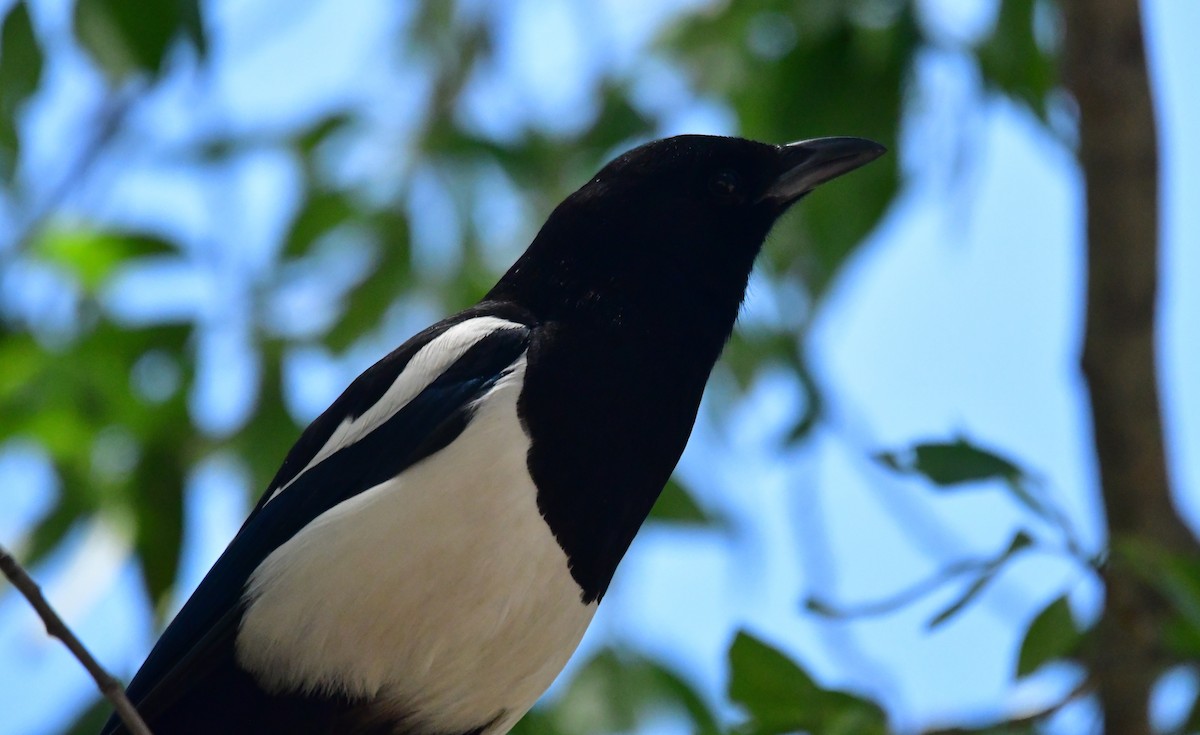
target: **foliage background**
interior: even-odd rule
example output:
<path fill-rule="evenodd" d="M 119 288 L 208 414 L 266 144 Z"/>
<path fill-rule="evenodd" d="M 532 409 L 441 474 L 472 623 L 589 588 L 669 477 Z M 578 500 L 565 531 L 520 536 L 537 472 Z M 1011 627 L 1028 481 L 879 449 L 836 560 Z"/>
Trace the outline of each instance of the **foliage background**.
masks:
<path fill-rule="evenodd" d="M 974 726 L 1054 710 L 1004 731 L 1088 732 L 1097 722 L 1093 701 L 1072 695 L 1082 679 L 1073 644 L 1099 613 L 1099 583 L 1091 569 L 1104 545 L 1077 364 L 1082 306 L 1079 174 L 1074 165 L 1075 111 L 1056 79 L 1062 20 L 1051 2 L 690 2 L 335 3 L 23 0 L 5 5 L 0 42 L 0 540 L 16 546 L 100 657 L 126 677 L 229 537 L 297 434 L 357 373 L 427 322 L 474 301 L 524 246 L 551 207 L 613 154 L 646 138 L 681 132 L 735 133 L 775 142 L 838 133 L 877 138 L 894 154 L 808 198 L 775 232 L 679 475 L 632 551 L 570 673 L 523 726 L 527 732 L 716 731 L 748 720 L 757 731 L 876 732 Z M 1200 399 L 1191 385 L 1200 356 L 1185 326 L 1200 306 L 1186 285 L 1200 275 L 1195 207 L 1200 156 L 1183 123 L 1199 112 L 1183 78 L 1200 60 L 1180 30 L 1200 23 L 1195 4 L 1147 2 L 1152 60 L 1165 118 L 1167 291 L 1164 389 L 1182 512 L 1200 526 L 1196 446 Z M 4 595 L 0 618 L 0 733 L 89 732 L 103 715 L 84 677 L 55 646 L 43 645 L 20 602 Z M 1162 684 L 1154 712 L 1163 730 L 1198 728 L 1196 666 L 1184 663 Z M 1200 611 L 1200 576 L 1181 571 L 1181 604 Z M 1199 652 L 1196 619 L 1182 629 L 1180 650 Z"/>

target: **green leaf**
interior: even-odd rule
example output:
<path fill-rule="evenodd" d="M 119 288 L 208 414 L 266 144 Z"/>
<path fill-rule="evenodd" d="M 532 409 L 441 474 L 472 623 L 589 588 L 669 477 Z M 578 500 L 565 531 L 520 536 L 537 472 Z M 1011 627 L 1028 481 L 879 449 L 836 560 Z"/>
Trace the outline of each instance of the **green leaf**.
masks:
<path fill-rule="evenodd" d="M 160 609 L 174 583 L 182 546 L 185 475 L 183 459 L 169 444 L 163 445 L 153 443 L 143 448 L 141 459 L 131 481 L 136 528 L 134 549 L 140 564 L 149 597 Z"/>
<path fill-rule="evenodd" d="M 668 482 L 650 512 L 649 519 L 660 522 L 680 523 L 702 525 L 712 525 L 716 520 L 698 505 L 684 485 L 673 476 Z"/>
<path fill-rule="evenodd" d="M 1177 624 L 1200 632 L 1200 559 L 1169 553 L 1152 541 L 1128 538 L 1115 541 L 1113 563 L 1127 564 L 1131 570 L 1156 589 L 1170 605 L 1177 619 Z"/>
<path fill-rule="evenodd" d="M 729 693 L 731 700 L 743 706 L 752 717 L 757 727 L 769 732 L 786 732 L 797 729 L 809 729 L 816 722 L 821 690 L 807 673 L 781 652 L 742 630 L 737 635 L 729 651 L 731 674 Z"/>
<path fill-rule="evenodd" d="M 139 70 L 157 76 L 161 73 L 165 57 L 175 41 L 182 36 L 189 40 L 201 56 L 207 53 L 199 0 L 158 0 L 151 2 L 136 0 L 78 0 L 75 6 L 74 23 L 76 36 L 111 79 L 119 80 Z"/>
<path fill-rule="evenodd" d="M 251 473 L 251 492 L 255 500 L 265 491 L 293 445 L 300 435 L 302 429 L 287 410 L 283 393 L 281 359 L 282 344 L 274 341 L 265 341 L 260 346 L 262 353 L 262 366 L 258 396 L 254 411 L 248 422 L 230 441 L 231 448 L 246 461 Z"/>
<path fill-rule="evenodd" d="M 823 415 L 825 410 L 825 401 L 820 387 L 805 353 L 802 349 L 797 351 L 792 367 L 798 384 L 804 397 L 803 407 L 788 435 L 788 444 L 796 444 L 809 437 Z"/>
<path fill-rule="evenodd" d="M 284 240 L 284 254 L 290 256 L 300 256 L 308 253 L 315 242 L 321 237 L 340 225 L 354 218 L 358 210 L 354 202 L 343 193 L 330 191 L 312 191 L 303 205 L 298 211 Z"/>
<path fill-rule="evenodd" d="M 103 285 L 119 267 L 136 258 L 177 252 L 170 244 L 154 236 L 79 229 L 47 228 L 31 246 L 31 253 L 41 259 L 58 265 L 76 277 L 85 290 L 94 293 Z"/>
<path fill-rule="evenodd" d="M 10 8 L 0 28 L 0 178 L 6 182 L 11 181 L 19 158 L 20 144 L 16 118 L 26 101 L 36 90 L 40 83 L 44 62 L 42 50 L 33 29 L 27 3 L 20 0 Z"/>
<path fill-rule="evenodd" d="M 949 486 L 992 479 L 1011 479 L 1021 475 L 1019 468 L 1011 462 L 995 454 L 971 445 L 961 438 L 951 443 L 929 443 L 916 445 L 913 450 L 915 457 L 910 468 L 922 474 L 937 485 Z"/>
<path fill-rule="evenodd" d="M 82 516 L 82 509 L 68 497 L 59 499 L 48 515 L 37 522 L 30 534 L 24 553 L 26 564 L 32 566 L 40 561 L 63 541 L 76 524 L 88 520 Z"/>
<path fill-rule="evenodd" d="M 755 734 L 772 735 L 801 731 L 823 734 L 836 733 L 850 735 L 882 735 L 887 732 L 886 715 L 877 704 L 845 692 L 823 689 L 800 667 L 777 649 L 744 631 L 739 631 L 729 651 L 731 674 L 729 697 L 745 708 L 751 717 L 747 729 Z"/>
<path fill-rule="evenodd" d="M 600 89 L 601 104 L 599 115 L 591 127 L 589 137 L 594 138 L 588 143 L 594 147 L 607 147 L 648 134 L 653 128 L 655 121 L 644 114 L 630 103 L 630 91 L 619 86 L 607 84 Z"/>
<path fill-rule="evenodd" d="M 399 212 L 386 211 L 373 214 L 369 222 L 379 242 L 378 259 L 367 278 L 348 293 L 341 315 L 325 337 L 326 344 L 333 350 L 340 351 L 345 349 L 369 330 L 377 326 L 387 311 L 411 285 L 412 279 L 409 234 L 407 219 Z"/>
<path fill-rule="evenodd" d="M 756 378 L 763 367 L 768 364 L 798 366 L 798 337 L 795 332 L 783 329 L 748 328 L 735 330 L 721 359 L 743 390 L 747 389 Z"/>
<path fill-rule="evenodd" d="M 689 683 L 661 664 L 646 658 L 606 648 L 583 665 L 562 695 L 552 702 L 540 707 L 524 719 L 513 732 L 545 735 L 550 732 L 578 735 L 634 731 L 650 717 L 665 710 L 687 715 L 693 733 L 715 735 L 719 730 L 715 717 L 703 699 Z"/>
<path fill-rule="evenodd" d="M 52 365 L 53 359 L 48 353 L 41 349 L 35 340 L 28 334 L 13 334 L 0 337 L 0 412 L 6 416 L 7 420 L 0 423 L 0 439 L 6 438 L 18 427 L 13 414 L 19 410 L 13 403 L 20 401 L 20 395 L 27 386 Z"/>
<path fill-rule="evenodd" d="M 1043 0 L 1006 0 L 998 4 L 999 10 L 994 31 L 975 51 L 985 85 L 1029 106 L 1036 115 L 1045 122 L 1047 115 L 1047 98 L 1057 81 L 1057 62 L 1052 49 L 1043 49 L 1036 36 L 1036 18 L 1039 11 L 1051 12 L 1050 6 Z"/>
<path fill-rule="evenodd" d="M 1067 597 L 1065 595 L 1053 601 L 1035 617 L 1026 632 L 1020 648 L 1017 666 L 1017 676 L 1022 677 L 1030 675 L 1049 662 L 1067 657 L 1077 651 L 1082 640 L 1083 635 L 1076 624 L 1072 615 Z"/>
<path fill-rule="evenodd" d="M 1028 475 L 1012 461 L 993 452 L 981 448 L 960 437 L 951 442 L 937 442 L 921 443 L 903 452 L 883 452 L 876 455 L 875 460 L 894 472 L 921 474 L 938 488 L 955 489 L 974 483 L 998 480 L 1013 498 L 1037 515 L 1059 527 L 1069 535 L 1070 529 L 1064 516 L 1051 505 L 1038 496 L 1037 487 Z"/>
<path fill-rule="evenodd" d="M 113 710 L 112 704 L 104 697 L 96 695 L 80 713 L 73 723 L 64 731 L 63 735 L 93 735 L 101 730 Z"/>
<path fill-rule="evenodd" d="M 352 124 L 355 120 L 349 112 L 339 112 L 321 118 L 312 125 L 299 133 L 291 143 L 298 152 L 307 159 L 327 140 Z"/>
<path fill-rule="evenodd" d="M 1163 637 L 1163 642 L 1178 661 L 1200 661 L 1200 627 L 1185 619 L 1178 617 L 1174 617 L 1164 622 Z"/>
<path fill-rule="evenodd" d="M 197 53 L 202 60 L 208 55 L 208 46 L 201 7 L 201 0 L 173 0 L 178 8 L 179 26 L 185 39 L 190 42 Z"/>

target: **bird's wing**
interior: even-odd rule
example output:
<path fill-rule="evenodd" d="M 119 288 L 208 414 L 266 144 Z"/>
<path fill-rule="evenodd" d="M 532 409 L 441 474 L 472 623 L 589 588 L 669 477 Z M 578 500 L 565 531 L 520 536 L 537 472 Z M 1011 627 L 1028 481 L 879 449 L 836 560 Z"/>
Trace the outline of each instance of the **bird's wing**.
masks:
<path fill-rule="evenodd" d="M 417 462 L 449 445 L 469 423 L 475 401 L 502 377 L 528 346 L 531 330 L 527 319 L 507 318 L 473 309 L 436 325 L 419 334 L 362 374 L 301 436 L 249 518 L 158 641 L 127 690 L 130 697 L 147 718 L 165 710 L 220 659 L 229 655 L 241 616 L 241 601 L 247 579 L 266 557 L 321 514 L 349 498 L 394 477 Z M 102 732 L 116 732 L 120 726 L 113 717 Z"/>

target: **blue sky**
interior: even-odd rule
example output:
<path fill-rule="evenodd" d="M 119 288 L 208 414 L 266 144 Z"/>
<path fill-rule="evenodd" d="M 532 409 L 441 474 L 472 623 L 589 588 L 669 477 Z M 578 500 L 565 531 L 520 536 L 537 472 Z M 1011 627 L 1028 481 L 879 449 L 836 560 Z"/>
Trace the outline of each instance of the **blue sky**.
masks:
<path fill-rule="evenodd" d="M 735 628 L 745 627 L 786 648 L 829 683 L 861 689 L 884 699 L 901 728 L 941 722 L 963 714 L 1015 712 L 1042 704 L 1073 681 L 1074 672 L 1056 668 L 1015 687 L 1011 679 L 1019 626 L 1066 589 L 1081 620 L 1097 615 L 1099 588 L 1070 564 L 1046 554 L 1023 557 L 967 613 L 930 633 L 924 623 L 960 591 L 953 585 L 896 614 L 850 623 L 826 623 L 800 612 L 800 598 L 811 592 L 845 603 L 880 599 L 962 556 L 995 553 L 1019 526 L 1042 529 L 998 487 L 946 496 L 880 470 L 865 454 L 960 434 L 1020 460 L 1067 512 L 1091 549 L 1102 543 L 1083 387 L 1077 368 L 1083 287 L 1082 184 L 1069 151 L 1011 104 L 983 100 L 962 57 L 947 53 L 925 58 L 918 72 L 921 100 L 900 152 L 910 180 L 895 207 L 841 279 L 816 323 L 811 345 L 820 379 L 831 397 L 832 422 L 801 450 L 780 450 L 796 389 L 782 376 L 766 375 L 729 417 L 706 410 L 680 467 L 703 503 L 728 521 L 721 531 L 650 528 L 637 539 L 581 652 L 616 641 L 662 656 L 717 699 L 724 685 L 724 652 Z M 370 109 L 389 136 L 411 127 L 419 78 L 375 63 L 395 36 L 390 3 L 310 0 L 281 23 L 277 4 L 212 3 L 214 26 L 223 30 L 210 89 L 176 85 L 145 113 L 167 146 L 174 131 L 207 122 L 239 130 L 279 127 L 346 99 Z M 736 121 L 720 106 L 690 93 L 676 72 L 641 59 L 652 30 L 686 3 L 512 3 L 495 66 L 479 76 L 466 108 L 489 133 L 502 134 L 550 119 L 568 132 L 587 106 L 580 89 L 601 74 L 633 69 L 663 109 L 662 132 L 734 132 Z M 1200 291 L 1200 142 L 1195 134 L 1200 105 L 1194 87 L 1200 52 L 1191 35 L 1200 25 L 1200 4 L 1176 0 L 1146 2 L 1151 63 L 1160 111 L 1164 188 L 1161 368 L 1172 473 L 1186 518 L 1200 529 L 1200 454 L 1200 369 Z M 105 214 L 119 221 L 162 222 L 203 239 L 239 236 L 216 274 L 265 266 L 265 250 L 297 194 L 288 162 L 262 154 L 211 182 L 134 157 L 110 192 L 90 194 Z M 120 528 L 86 528 L 37 571 L 49 594 L 102 660 L 124 675 L 131 674 L 152 641 L 149 618 Z M 0 613 L 0 735 L 52 733 L 72 718 L 91 685 L 60 645 L 39 638 L 39 626 L 20 600 L 6 594 Z M 202 464 L 191 483 L 182 587 L 194 586 L 242 519 L 245 478 L 236 466 L 217 458 Z M 238 328 L 210 331 L 203 354 L 229 366 L 209 372 L 191 401 L 198 422 L 214 432 L 237 425 L 254 383 L 253 362 Z M 77 59 L 52 71 L 57 81 L 32 115 L 34 162 L 61 169 L 56 144 L 97 100 L 96 82 Z M 408 313 L 344 361 L 301 355 L 296 379 L 298 411 L 314 416 L 357 371 L 436 315 Z M 0 451 L 0 536 L 9 544 L 45 508 L 54 487 L 35 451 L 17 446 Z M 217 323 L 240 303 L 219 298 L 214 275 L 175 274 L 171 289 L 146 289 L 150 273 L 111 294 L 114 310 L 198 312 Z M 417 187 L 425 220 L 414 223 L 415 245 L 435 270 L 447 236 L 437 217 L 444 195 Z M 925 2 L 931 21 L 967 37 L 986 20 L 991 3 Z M 763 284 L 754 282 L 743 323 L 772 320 L 780 308 Z M 204 213 L 239 198 L 259 214 L 214 228 Z M 63 20 L 66 2 L 45 0 L 37 17 L 47 33 Z M 1163 716 L 1197 684 L 1180 679 L 1163 695 Z M 1061 732 L 1078 732 L 1091 714 L 1077 707 L 1060 717 Z M 370 169 L 380 151 L 368 145 L 341 165 Z M 517 198 L 512 232 L 530 232 Z M 957 142 L 970 152 L 961 171 L 950 153 Z M 800 121 L 796 136 L 854 132 L 805 130 Z M 499 262 L 516 254 L 511 244 L 495 253 Z"/>

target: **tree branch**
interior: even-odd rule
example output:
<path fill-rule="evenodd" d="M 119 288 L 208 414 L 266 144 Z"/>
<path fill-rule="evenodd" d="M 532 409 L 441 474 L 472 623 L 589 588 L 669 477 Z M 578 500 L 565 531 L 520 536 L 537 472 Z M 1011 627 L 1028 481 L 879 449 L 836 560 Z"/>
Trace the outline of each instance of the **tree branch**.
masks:
<path fill-rule="evenodd" d="M 0 569 L 13 585 L 29 602 L 43 621 L 48 634 L 62 641 L 93 678 L 104 696 L 113 704 L 119 716 L 132 735 L 151 735 L 151 732 L 126 695 L 120 683 L 99 664 L 57 614 L 42 593 L 40 588 L 19 563 L 4 547 L 0 545 Z"/>
<path fill-rule="evenodd" d="M 1088 286 L 1086 326 L 1082 365 L 1089 389 L 1093 429 L 1110 549 L 1119 549 L 1127 539 L 1156 544 L 1171 554 L 1196 554 L 1197 543 L 1173 506 L 1166 464 L 1155 360 L 1158 257 L 1158 161 L 1155 118 L 1147 73 L 1140 16 L 1137 0 L 1066 0 L 1066 12 L 1065 79 L 1078 104 L 1080 117 L 1080 158 L 1086 185 Z M 1098 687 L 1107 735 L 1150 735 L 1148 704 L 1151 688 L 1162 671 L 1161 628 L 1169 609 L 1116 552 L 1104 569 L 1106 586 L 1105 611 L 1098 626 L 1089 665 Z"/>

